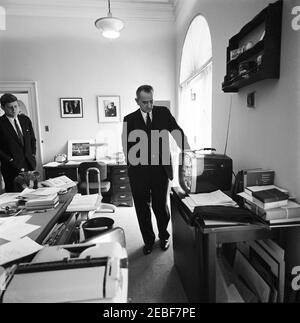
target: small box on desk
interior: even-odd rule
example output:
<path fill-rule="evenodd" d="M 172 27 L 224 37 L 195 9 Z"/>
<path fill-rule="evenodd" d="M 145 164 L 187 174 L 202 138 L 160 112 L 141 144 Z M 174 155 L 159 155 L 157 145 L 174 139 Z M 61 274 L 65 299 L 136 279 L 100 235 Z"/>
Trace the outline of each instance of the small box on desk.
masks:
<path fill-rule="evenodd" d="M 275 171 L 274 170 L 254 169 L 252 169 L 247 170 L 243 170 L 243 184 L 244 188 L 248 186 L 272 185 L 274 184 Z"/>

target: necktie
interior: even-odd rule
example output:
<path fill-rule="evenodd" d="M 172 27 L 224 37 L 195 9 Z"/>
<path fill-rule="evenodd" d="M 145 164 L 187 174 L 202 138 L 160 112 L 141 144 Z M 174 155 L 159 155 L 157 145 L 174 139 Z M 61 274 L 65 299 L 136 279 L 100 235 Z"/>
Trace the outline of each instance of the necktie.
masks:
<path fill-rule="evenodd" d="M 151 165 L 151 122 L 150 113 L 147 113 L 146 121 L 146 125 L 148 138 L 148 165 Z"/>
<path fill-rule="evenodd" d="M 17 119 L 14 119 L 14 123 L 17 133 L 18 136 L 22 144 L 23 146 L 24 144 L 23 136 L 16 120 Z"/>
<path fill-rule="evenodd" d="M 147 113 L 146 123 L 147 131 L 150 131 L 151 129 L 151 122 L 150 113 Z"/>

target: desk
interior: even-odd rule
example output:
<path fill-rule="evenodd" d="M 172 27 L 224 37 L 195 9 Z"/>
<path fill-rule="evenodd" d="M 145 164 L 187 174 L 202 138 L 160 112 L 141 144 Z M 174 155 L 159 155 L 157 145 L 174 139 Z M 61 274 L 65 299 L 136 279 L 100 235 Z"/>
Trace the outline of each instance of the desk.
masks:
<path fill-rule="evenodd" d="M 216 302 L 216 265 L 217 249 L 219 244 L 246 241 L 268 239 L 274 237 L 276 233 L 280 233 L 287 228 L 295 228 L 300 227 L 300 223 L 294 224 L 285 224 L 281 226 L 266 228 L 259 225 L 253 225 L 206 227 L 198 223 L 192 224 L 190 219 L 191 213 L 187 207 L 181 201 L 185 195 L 179 188 L 172 188 L 170 197 L 171 199 L 171 211 L 173 235 L 174 261 L 188 298 L 190 302 Z M 285 249 L 285 254 L 289 251 Z"/>
<path fill-rule="evenodd" d="M 127 173 L 127 164 L 117 164 L 113 163 L 111 164 L 107 164 L 107 178 L 111 183 L 111 188 L 107 195 L 108 197 L 108 201 L 103 201 L 113 204 L 117 206 L 133 206 L 132 196 L 131 189 L 129 183 L 129 179 Z M 55 177 L 64 175 L 75 181 L 79 182 L 78 168 L 81 162 L 87 162 L 85 160 L 77 162 L 73 162 L 70 164 L 63 164 L 55 166 L 47 166 L 47 164 L 43 166 L 45 173 L 45 179 L 53 178 Z"/>
<path fill-rule="evenodd" d="M 71 201 L 74 195 L 78 191 L 74 188 L 69 190 L 66 194 L 60 195 L 59 200 L 59 205 L 55 209 L 51 209 L 41 213 L 37 213 L 33 214 L 31 218 L 27 223 L 37 225 L 41 227 L 27 235 L 28 237 L 40 244 L 42 243 L 44 239 L 52 228 L 60 219 L 63 216 L 68 205 Z M 0 245 L 7 241 L 0 238 Z"/>

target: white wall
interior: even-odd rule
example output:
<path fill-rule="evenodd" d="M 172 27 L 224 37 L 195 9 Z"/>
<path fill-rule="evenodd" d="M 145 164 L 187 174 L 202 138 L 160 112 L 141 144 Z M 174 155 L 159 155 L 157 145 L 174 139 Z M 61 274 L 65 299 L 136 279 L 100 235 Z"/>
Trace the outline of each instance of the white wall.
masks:
<path fill-rule="evenodd" d="M 213 51 L 213 113 L 212 117 L 213 127 L 212 131 L 213 145 L 220 154 L 224 152 L 230 101 L 230 97 L 232 94 L 232 112 L 227 153 L 233 160 L 235 171 L 247 168 L 261 167 L 274 169 L 276 173 L 275 180 L 277 185 L 287 188 L 292 196 L 296 197 L 300 202 L 300 106 L 300 66 L 299 62 L 300 42 L 300 31 L 294 31 L 291 27 L 291 22 L 294 16 L 291 15 L 291 9 L 300 3 L 296 0 L 283 0 L 283 18 L 281 56 L 281 74 L 279 80 L 264 80 L 244 88 L 237 93 L 222 93 L 221 86 L 225 75 L 226 49 L 228 45 L 228 40 L 235 34 L 270 2 L 276 1 L 248 0 L 181 0 L 176 25 L 177 51 L 177 81 L 183 41 L 190 22 L 195 15 L 202 13 L 207 20 L 211 30 Z M 287 273 L 292 265 L 300 265 L 300 230 L 287 231 L 289 250 Z M 246 108 L 246 99 L 247 93 L 256 91 L 257 108 L 253 109 Z"/>
<path fill-rule="evenodd" d="M 100 137 L 108 137 L 111 152 L 121 150 L 121 124 L 98 124 L 96 95 L 121 95 L 121 110 L 122 118 L 128 113 L 135 110 L 135 89 L 142 84 L 149 83 L 153 85 L 155 90 L 155 98 L 174 102 L 175 54 L 173 21 L 142 21 L 133 20 L 125 21 L 125 27 L 120 38 L 114 41 L 105 40 L 94 26 L 94 19 L 86 18 L 24 16 L 7 16 L 7 30 L 0 33 L 0 81 L 37 80 L 40 111 L 41 135 L 43 141 L 44 163 L 52 160 L 55 154 L 67 151 L 67 139 L 94 138 L 99 131 L 106 133 Z M 60 117 L 59 97 L 83 97 L 83 118 L 69 119 Z M 50 132 L 45 132 L 45 125 L 49 126 Z"/>
<path fill-rule="evenodd" d="M 300 199 L 300 176 L 299 157 L 300 153 L 299 134 L 299 121 L 300 117 L 299 108 L 300 87 L 299 72 L 299 46 L 300 32 L 293 31 L 291 27 L 291 8 L 296 5 L 296 1 L 284 1 L 283 12 L 282 46 L 281 55 L 281 76 L 279 80 L 265 80 L 242 89 L 237 93 L 223 93 L 221 87 L 225 75 L 226 51 L 229 39 L 235 34 L 250 20 L 267 5 L 269 1 L 255 0 L 230 0 L 224 1 L 216 0 L 182 1 L 176 25 L 177 49 L 177 81 L 180 64 L 181 51 L 184 38 L 190 22 L 195 15 L 203 14 L 209 24 L 212 37 L 213 55 L 213 145 L 220 154 L 224 152 L 230 102 L 230 98 L 232 94 L 232 112 L 227 153 L 233 160 L 235 171 L 245 168 L 261 167 L 274 169 L 276 173 L 276 183 L 289 189 L 292 194 Z M 256 91 L 257 108 L 253 109 L 246 108 L 246 99 L 247 93 Z"/>

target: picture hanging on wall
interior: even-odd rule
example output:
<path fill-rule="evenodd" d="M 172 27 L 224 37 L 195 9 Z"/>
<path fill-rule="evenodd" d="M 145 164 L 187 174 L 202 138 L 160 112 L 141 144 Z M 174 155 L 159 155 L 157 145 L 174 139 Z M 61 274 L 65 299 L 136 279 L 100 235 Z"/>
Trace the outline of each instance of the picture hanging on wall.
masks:
<path fill-rule="evenodd" d="M 61 117 L 64 118 L 82 118 L 83 116 L 83 107 L 82 98 L 61 98 L 60 101 Z"/>
<path fill-rule="evenodd" d="M 99 96 L 97 97 L 98 109 L 98 122 L 101 123 L 119 122 L 121 121 L 120 110 L 120 96 Z"/>

